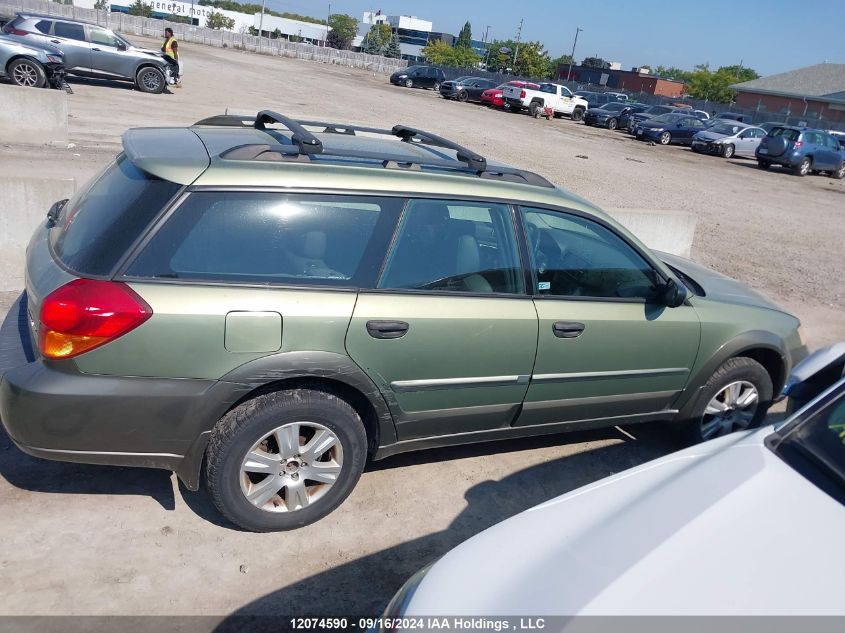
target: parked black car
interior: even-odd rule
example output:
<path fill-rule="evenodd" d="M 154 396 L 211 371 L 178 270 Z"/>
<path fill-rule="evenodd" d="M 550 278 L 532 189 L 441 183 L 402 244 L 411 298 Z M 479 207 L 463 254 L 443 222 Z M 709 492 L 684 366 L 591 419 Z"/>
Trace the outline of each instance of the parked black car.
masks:
<path fill-rule="evenodd" d="M 624 102 L 615 101 L 598 108 L 589 108 L 584 115 L 584 123 L 589 126 L 601 126 L 613 130 L 620 126 L 620 122 L 623 116 L 628 116 L 634 107 Z"/>
<path fill-rule="evenodd" d="M 606 104 L 620 101 L 619 97 L 617 93 L 599 93 L 588 91 L 576 91 L 574 94 L 583 98 L 588 101 L 588 109 L 604 107 Z"/>
<path fill-rule="evenodd" d="M 681 109 L 678 111 L 669 113 L 637 123 L 635 127 L 635 135 L 638 140 L 649 140 L 663 145 L 674 144 L 691 145 L 693 135 L 705 129 L 705 125 L 701 120 L 690 113 Z"/>
<path fill-rule="evenodd" d="M 678 111 L 682 111 L 686 110 L 689 113 L 688 109 L 680 108 L 673 106 L 655 105 L 649 107 L 638 113 L 632 115 L 628 118 L 627 129 L 629 133 L 633 134 L 636 125 L 648 119 Z"/>
<path fill-rule="evenodd" d="M 429 88 L 438 90 L 441 83 L 446 80 L 444 72 L 437 68 L 431 66 L 415 65 L 397 71 L 391 75 L 390 82 L 395 85 L 400 85 L 410 88 L 414 87 Z"/>
<path fill-rule="evenodd" d="M 449 81 L 445 81 L 440 84 L 439 91 L 444 98 L 453 99 L 464 102 L 468 101 L 480 103 L 482 93 L 486 90 L 497 87 L 498 83 L 492 80 L 470 76 L 465 76 Z"/>
<path fill-rule="evenodd" d="M 627 104 L 627 107 L 620 114 L 618 120 L 618 129 L 627 130 L 631 119 L 632 115 L 640 113 L 645 111 L 651 107 L 645 104 L 634 103 L 632 104 Z"/>

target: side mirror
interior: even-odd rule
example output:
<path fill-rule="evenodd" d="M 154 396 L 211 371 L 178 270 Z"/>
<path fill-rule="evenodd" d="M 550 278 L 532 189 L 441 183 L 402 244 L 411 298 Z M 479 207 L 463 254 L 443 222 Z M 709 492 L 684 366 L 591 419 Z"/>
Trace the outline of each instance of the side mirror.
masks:
<path fill-rule="evenodd" d="M 667 307 L 674 308 L 681 306 L 684 302 L 686 300 L 687 294 L 686 288 L 678 284 L 674 279 L 671 278 L 661 287 L 660 292 L 663 302 Z"/>
<path fill-rule="evenodd" d="M 117 45 L 117 50 L 120 51 L 125 51 L 127 50 L 127 46 L 122 42 L 118 42 Z"/>

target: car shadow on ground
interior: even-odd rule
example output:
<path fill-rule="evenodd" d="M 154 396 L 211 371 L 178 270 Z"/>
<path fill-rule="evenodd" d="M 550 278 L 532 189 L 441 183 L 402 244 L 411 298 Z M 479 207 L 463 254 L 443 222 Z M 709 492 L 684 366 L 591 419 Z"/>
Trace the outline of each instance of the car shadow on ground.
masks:
<path fill-rule="evenodd" d="M 375 617 L 381 613 L 394 593 L 417 570 L 434 561 L 465 540 L 502 521 L 531 507 L 614 473 L 664 455 L 678 448 L 675 438 L 659 425 L 642 425 L 626 428 L 636 435 L 637 440 L 615 429 L 499 443 L 505 446 L 502 450 L 523 450 L 542 445 L 603 440 L 617 438 L 621 442 L 594 448 L 529 467 L 497 481 L 488 480 L 473 486 L 464 494 L 468 505 L 445 530 L 425 535 L 346 563 L 286 586 L 243 606 L 228 617 L 215 629 L 215 633 L 226 633 L 243 630 L 258 631 L 285 630 L 291 616 L 322 616 Z M 486 455 L 497 450 L 493 444 L 435 450 L 399 456 L 377 464 L 374 468 L 390 468 L 465 456 Z"/>
<path fill-rule="evenodd" d="M 175 500 L 170 472 L 162 470 L 80 464 L 44 460 L 27 455 L 16 447 L 4 429 L 0 425 L 0 476 L 13 486 L 25 490 L 40 493 L 67 494 L 100 494 L 150 496 L 166 510 L 175 510 Z"/>

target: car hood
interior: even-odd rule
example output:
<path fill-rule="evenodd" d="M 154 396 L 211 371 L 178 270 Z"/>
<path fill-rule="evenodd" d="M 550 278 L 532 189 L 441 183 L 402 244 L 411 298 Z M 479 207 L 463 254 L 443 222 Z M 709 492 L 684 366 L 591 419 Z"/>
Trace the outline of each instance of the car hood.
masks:
<path fill-rule="evenodd" d="M 589 615 L 823 615 L 845 614 L 841 591 L 845 577 L 843 534 L 845 530 L 845 507 L 814 486 L 762 444 L 771 428 L 727 436 L 668 456 L 588 485 L 509 519 L 468 540 L 435 563 L 413 595 L 406 616 L 453 613 L 470 616 Z"/>
<path fill-rule="evenodd" d="M 723 139 L 732 136 L 726 134 L 718 133 L 711 131 L 703 131 L 695 134 L 693 138 L 703 141 L 709 142 Z"/>
<path fill-rule="evenodd" d="M 686 275 L 701 286 L 707 298 L 724 303 L 769 309 L 786 313 L 784 309 L 773 302 L 764 295 L 741 282 L 685 258 L 662 252 L 656 252 L 657 256 L 666 264 Z"/>
<path fill-rule="evenodd" d="M 674 126 L 674 123 L 658 122 L 647 119 L 639 124 L 641 128 L 646 129 L 661 129 L 665 128 L 669 126 Z"/>

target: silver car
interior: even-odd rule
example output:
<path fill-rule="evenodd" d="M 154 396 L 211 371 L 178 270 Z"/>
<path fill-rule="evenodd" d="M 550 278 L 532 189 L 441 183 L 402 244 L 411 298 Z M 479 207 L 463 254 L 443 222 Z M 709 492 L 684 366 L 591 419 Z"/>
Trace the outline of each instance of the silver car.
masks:
<path fill-rule="evenodd" d="M 40 88 L 49 85 L 59 89 L 62 85 L 65 71 L 64 66 L 64 56 L 61 51 L 52 46 L 41 45 L 36 43 L 26 43 L 0 33 L 0 77 L 6 77 L 13 83 L 20 86 L 35 87 Z"/>
<path fill-rule="evenodd" d="M 139 90 L 151 93 L 162 93 L 168 82 L 168 64 L 157 51 L 136 47 L 123 37 L 100 25 L 53 16 L 24 13 L 20 13 L 2 28 L 7 35 L 29 42 L 51 45 L 61 50 L 65 55 L 65 66 L 69 74 L 91 78 L 120 80 L 133 82 Z"/>
<path fill-rule="evenodd" d="M 581 488 L 515 516 L 466 541 L 407 582 L 383 613 L 387 618 L 460 614 L 464 616 L 689 615 L 844 616 L 842 588 L 845 584 L 845 436 L 845 343 L 814 354 L 795 367 L 786 391 L 798 410 L 781 424 L 728 435 L 664 457 Z"/>
<path fill-rule="evenodd" d="M 753 157 L 759 144 L 766 135 L 766 131 L 759 127 L 735 121 L 723 120 L 695 134 L 692 141 L 692 150 L 701 153 L 715 154 L 729 159 L 735 155 Z"/>

